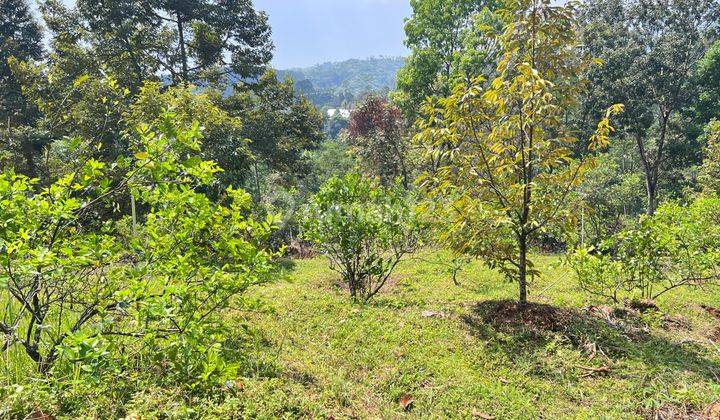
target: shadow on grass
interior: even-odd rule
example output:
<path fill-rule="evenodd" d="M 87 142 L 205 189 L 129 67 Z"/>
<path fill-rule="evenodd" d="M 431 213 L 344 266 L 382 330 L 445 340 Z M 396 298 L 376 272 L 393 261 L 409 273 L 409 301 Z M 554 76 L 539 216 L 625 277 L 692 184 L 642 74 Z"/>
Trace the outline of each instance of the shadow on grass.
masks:
<path fill-rule="evenodd" d="M 288 257 L 282 257 L 277 260 L 276 272 L 277 271 L 291 271 L 295 269 L 297 265 L 297 263 L 295 259 Z"/>
<path fill-rule="evenodd" d="M 552 340 L 559 335 L 566 338 L 578 349 L 585 349 L 588 343 L 600 349 L 610 358 L 637 361 L 652 367 L 662 367 L 676 372 L 688 371 L 693 372 L 711 381 L 718 381 L 720 377 L 720 364 L 703 356 L 701 347 L 696 344 L 679 344 L 653 334 L 647 330 L 631 326 L 631 319 L 626 322 L 618 322 L 575 309 L 556 307 L 549 305 L 530 303 L 520 307 L 516 302 L 504 301 L 487 301 L 476 304 L 470 314 L 462 317 L 472 334 L 481 339 L 489 341 L 510 356 L 526 356 L 542 349 Z"/>
<path fill-rule="evenodd" d="M 284 346 L 290 344 L 285 342 L 285 338 L 271 338 L 265 330 L 247 325 L 241 325 L 238 333 L 224 343 L 225 356 L 227 360 L 239 366 L 239 374 L 245 377 L 271 379 L 275 378 L 284 379 L 301 385 L 306 388 L 317 386 L 317 380 L 311 373 L 290 365 L 286 365 L 280 362 L 280 356 Z"/>

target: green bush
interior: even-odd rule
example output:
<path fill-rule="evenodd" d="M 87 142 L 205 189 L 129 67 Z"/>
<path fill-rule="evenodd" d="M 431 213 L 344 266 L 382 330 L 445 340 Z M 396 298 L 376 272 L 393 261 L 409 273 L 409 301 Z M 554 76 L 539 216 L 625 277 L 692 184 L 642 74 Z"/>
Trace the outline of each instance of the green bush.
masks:
<path fill-rule="evenodd" d="M 113 166 L 91 159 L 47 188 L 37 188 L 37 181 L 7 171 L 0 176 L 0 302 L 2 309 L 0 348 L 18 350 L 34 363 L 38 371 L 51 377 L 101 381 L 109 374 L 133 370 L 172 384 L 184 384 L 191 388 L 204 383 L 217 384 L 235 376 L 238 367 L 226 360 L 226 329 L 220 316 L 225 308 L 243 306 L 237 297 L 250 286 L 265 281 L 272 270 L 274 254 L 265 248 L 266 238 L 275 227 L 273 216 L 259 222 L 246 216 L 252 199 L 244 191 L 228 188 L 220 205 L 203 194 L 215 181 L 219 167 L 198 157 L 202 129 L 196 124 L 186 129 L 176 126 L 174 114 L 166 113 L 156 128 L 141 127 L 133 157 L 120 158 Z M 133 196 L 143 213 L 128 233 L 128 220 L 104 216 Z"/>
<path fill-rule="evenodd" d="M 404 255 L 414 250 L 419 240 L 419 227 L 412 203 L 403 187 L 397 184 L 391 188 L 383 188 L 359 174 L 353 173 L 343 177 L 330 179 L 312 199 L 303 221 L 303 238 L 314 244 L 329 257 L 332 269 L 339 273 L 348 287 L 352 300 L 366 302 L 380 291 Z"/>
<path fill-rule="evenodd" d="M 685 206 L 675 203 L 669 203 L 660 207 L 654 216 L 643 217 L 635 226 L 627 228 L 606 240 L 596 249 L 579 249 L 569 257 L 570 264 L 577 274 L 581 288 L 589 292 L 618 302 L 624 298 L 639 299 L 654 299 L 673 289 L 686 286 L 701 287 L 720 282 L 720 198 L 712 196 L 698 198 L 690 204 Z"/>

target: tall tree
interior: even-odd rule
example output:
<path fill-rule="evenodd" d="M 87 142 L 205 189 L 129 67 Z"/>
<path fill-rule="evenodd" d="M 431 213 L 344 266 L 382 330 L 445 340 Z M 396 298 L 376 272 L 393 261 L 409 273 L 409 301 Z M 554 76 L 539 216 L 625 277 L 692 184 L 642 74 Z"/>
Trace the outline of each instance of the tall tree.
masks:
<path fill-rule="evenodd" d="M 0 166 L 12 167 L 20 173 L 35 176 L 37 172 L 36 156 L 39 150 L 45 145 L 47 140 L 45 135 L 32 127 L 38 115 L 36 106 L 23 92 L 20 82 L 12 69 L 12 63 L 18 60 L 29 61 L 38 60 L 43 56 L 42 34 L 41 27 L 33 17 L 26 0 L 0 0 L 0 127 L 4 128 L 0 132 Z"/>
<path fill-rule="evenodd" d="M 695 107 L 699 123 L 706 124 L 715 118 L 720 120 L 720 41 L 716 41 L 708 50 L 705 55 L 698 64 L 696 74 L 698 85 L 698 101 Z"/>
<path fill-rule="evenodd" d="M 488 27 L 498 21 L 490 12 L 497 7 L 497 0 L 410 0 L 413 13 L 406 23 L 406 46 L 411 49 L 411 53 L 404 67 L 398 72 L 397 89 L 392 98 L 402 109 L 411 122 L 418 113 L 420 104 L 428 97 L 442 97 L 450 95 L 453 84 L 459 81 L 468 81 L 479 75 L 486 75 L 494 69 L 497 50 L 492 38 L 483 36 Z"/>
<path fill-rule="evenodd" d="M 228 75 L 239 79 L 258 77 L 272 58 L 273 45 L 270 37 L 271 31 L 266 13 L 255 11 L 252 0 L 231 0 L 223 1 L 199 0 L 78 0 L 77 8 L 89 32 L 88 40 L 100 56 L 120 70 L 134 74 L 137 81 L 142 81 L 157 75 L 158 71 L 169 75 L 173 83 L 187 82 L 196 83 L 214 82 Z"/>
<path fill-rule="evenodd" d="M 259 180 L 261 165 L 269 170 L 281 173 L 283 182 L 292 183 L 297 176 L 301 178 L 308 173 L 306 152 L 317 149 L 324 138 L 323 127 L 323 117 L 305 97 L 296 92 L 291 78 L 279 82 L 275 71 L 268 71 L 259 78 L 256 84 L 236 84 L 232 95 L 225 100 L 223 106 L 229 114 L 241 120 L 243 125 L 242 134 L 250 141 L 249 148 L 252 154 L 255 181 Z M 259 186 L 256 181 L 256 194 L 260 196 Z"/>
<path fill-rule="evenodd" d="M 439 108 L 430 103 L 426 107 L 427 118 L 422 124 L 423 132 L 417 137 L 426 148 L 427 156 L 440 163 L 437 170 L 422 177 L 421 184 L 430 197 L 425 209 L 439 221 L 442 238 L 458 252 L 483 258 L 489 266 L 500 269 L 508 279 L 518 282 L 520 304 L 527 301 L 528 279 L 538 274 L 528 254 L 529 243 L 551 227 L 565 227 L 572 218 L 568 203 L 571 191 L 578 187 L 592 160 L 579 161 L 573 160 L 570 146 L 579 141 L 565 123 L 568 113 L 577 105 L 576 98 L 585 86 L 582 75 L 592 63 L 581 55 L 576 29 L 575 6 L 551 6 L 549 0 L 509 0 L 508 9 L 500 12 L 505 21 L 505 30 L 496 36 L 503 52 L 497 68 L 497 77 L 489 84 L 478 77 L 470 87 L 458 86 L 450 97 L 439 100 Z M 608 119 L 611 113 L 620 112 L 620 105 L 608 110 L 589 142 L 592 150 L 606 145 L 611 128 Z"/>
<path fill-rule="evenodd" d="M 360 160 L 366 173 L 378 177 L 383 186 L 390 187 L 395 183 L 396 178 L 400 178 L 404 187 L 408 188 L 411 181 L 408 161 L 410 152 L 407 138 L 404 128 L 405 124 L 400 110 L 382 97 L 370 95 L 351 113 L 349 125 L 349 137 L 353 148 Z"/>
<path fill-rule="evenodd" d="M 158 83 L 147 82 L 141 89 L 124 115 L 124 122 L 132 130 L 146 122 L 159 125 L 166 116 L 168 107 L 173 110 L 173 117 L 176 122 L 185 126 L 190 126 L 196 121 L 202 121 L 202 157 L 217 163 L 224 170 L 216 176 L 213 198 L 230 186 L 240 184 L 248 172 L 251 154 L 248 147 L 248 141 L 243 131 L 243 123 L 241 118 L 232 116 L 224 109 L 221 92 L 213 89 L 206 89 L 198 93 L 195 88 L 188 86 L 165 87 Z"/>
<path fill-rule="evenodd" d="M 587 98 L 585 116 L 595 117 L 601 113 L 603 108 L 612 103 L 625 103 L 627 110 L 620 122 L 624 134 L 634 139 L 644 172 L 647 197 L 646 212 L 652 215 L 657 207 L 661 182 L 668 169 L 682 165 L 688 166 L 695 162 L 676 162 L 683 148 L 691 154 L 700 148 L 682 145 L 687 139 L 683 120 L 685 111 L 697 98 L 694 74 L 696 65 L 718 33 L 718 0 L 591 0 L 584 5 L 582 38 L 590 54 L 603 59 L 605 65 L 592 71 L 591 78 L 594 91 Z"/>
<path fill-rule="evenodd" d="M 720 121 L 714 120 L 707 126 L 706 130 L 707 144 L 705 148 L 703 163 L 700 168 L 699 179 L 702 190 L 707 193 L 720 194 Z"/>
<path fill-rule="evenodd" d="M 3 123 L 26 123 L 29 116 L 26 108 L 28 104 L 22 94 L 20 85 L 12 73 L 9 63 L 11 57 L 24 61 L 40 59 L 43 53 L 41 27 L 33 17 L 26 0 L 0 0 L 0 117 Z"/>

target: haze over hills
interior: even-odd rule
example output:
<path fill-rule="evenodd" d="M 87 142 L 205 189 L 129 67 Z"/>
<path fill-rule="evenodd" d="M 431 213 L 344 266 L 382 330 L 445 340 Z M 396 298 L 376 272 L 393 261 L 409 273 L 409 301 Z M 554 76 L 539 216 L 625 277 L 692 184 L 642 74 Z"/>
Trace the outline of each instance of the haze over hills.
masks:
<path fill-rule="evenodd" d="M 352 59 L 344 61 L 319 64 L 311 67 L 279 70 L 278 74 L 281 79 L 288 76 L 294 80 L 297 88 L 301 91 L 320 109 L 329 108 L 351 107 L 358 99 L 370 92 L 376 92 L 385 93 L 395 88 L 397 71 L 403 66 L 405 58 L 401 57 L 374 57 L 365 59 Z"/>

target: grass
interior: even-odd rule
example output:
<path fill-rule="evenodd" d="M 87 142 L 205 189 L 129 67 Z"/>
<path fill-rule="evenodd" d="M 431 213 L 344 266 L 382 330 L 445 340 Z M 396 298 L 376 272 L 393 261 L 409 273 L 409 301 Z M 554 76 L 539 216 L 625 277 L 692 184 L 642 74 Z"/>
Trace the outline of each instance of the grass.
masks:
<path fill-rule="evenodd" d="M 289 282 L 280 282 L 257 290 L 257 296 L 270 303 L 272 313 L 236 314 L 253 323 L 264 336 L 263 344 L 257 348 L 257 357 L 266 362 L 258 366 L 258 373 L 272 365 L 273 385 L 252 397 L 268 405 L 256 413 L 273 416 L 284 414 L 334 418 L 443 418 L 642 418 L 664 409 L 674 413 L 697 412 L 720 397 L 720 350 L 707 338 L 717 322 L 698 305 L 719 305 L 719 291 L 682 290 L 670 293 L 658 303 L 663 313 L 681 315 L 690 323 L 686 328 L 668 328 L 656 314 L 643 317 L 639 334 L 613 328 L 598 317 L 560 331 L 533 330 L 521 327 L 499 328 L 478 313 L 477 302 L 516 299 L 516 286 L 475 262 L 458 276 L 461 285 L 455 285 L 442 265 L 436 264 L 449 256 L 427 251 L 401 264 L 388 289 L 366 306 L 352 305 L 323 258 L 297 262 Z M 545 275 L 532 284 L 531 301 L 578 310 L 595 303 L 577 289 L 572 275 L 551 256 L 541 256 L 537 259 Z M 413 399 L 409 410 L 404 410 L 399 402 L 405 394 Z M 249 387 L 257 386 L 256 380 L 249 380 Z M 272 401 L 278 398 L 287 399 L 280 404 Z"/>
<path fill-rule="evenodd" d="M 288 262 L 289 277 L 251 290 L 249 298 L 264 301 L 267 311 L 235 311 L 228 315 L 228 325 L 237 326 L 239 338 L 244 325 L 251 325 L 253 340 L 238 345 L 248 347 L 243 373 L 233 385 L 201 396 L 189 396 L 180 384 L 176 389 L 162 388 L 132 377 L 96 385 L 79 383 L 57 395 L 44 390 L 7 395 L 6 407 L 37 407 L 63 418 L 89 417 L 184 418 L 452 418 L 498 419 L 573 418 L 651 418 L 656 414 L 671 418 L 689 418 L 720 397 L 720 347 L 710 340 L 720 323 L 706 312 L 700 305 L 720 306 L 720 289 L 701 290 L 681 289 L 669 293 L 657 302 L 661 312 L 623 318 L 612 318 L 614 328 L 601 316 L 591 316 L 585 307 L 601 304 L 577 289 L 574 277 L 557 256 L 536 256 L 537 265 L 545 275 L 533 282 L 529 295 L 539 318 L 549 314 L 548 323 L 513 323 L 513 311 L 498 311 L 504 301 L 516 299 L 517 287 L 475 261 L 458 275 L 459 285 L 454 284 L 445 264 L 451 257 L 447 253 L 427 250 L 402 262 L 386 288 L 367 305 L 354 305 L 323 257 Z M 14 355 L 4 354 L 2 382 L 15 383 L 27 366 L 8 362 Z M 668 315 L 681 323 L 668 324 Z M 412 401 L 406 410 L 399 401 Z"/>

